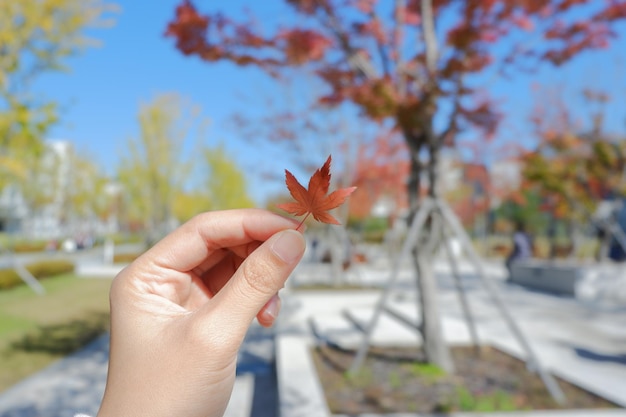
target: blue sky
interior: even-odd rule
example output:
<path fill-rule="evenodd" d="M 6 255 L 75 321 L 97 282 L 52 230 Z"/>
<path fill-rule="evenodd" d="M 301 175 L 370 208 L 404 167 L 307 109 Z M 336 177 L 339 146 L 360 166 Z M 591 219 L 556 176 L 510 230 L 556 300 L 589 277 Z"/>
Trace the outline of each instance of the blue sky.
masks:
<path fill-rule="evenodd" d="M 267 97 L 273 94 L 280 100 L 280 91 L 266 75 L 255 69 L 242 69 L 226 63 L 208 65 L 196 59 L 182 56 L 174 47 L 172 39 L 162 36 L 167 23 L 172 17 L 179 0 L 161 0 L 152 2 L 123 0 L 116 3 L 121 6 L 116 25 L 108 29 L 91 30 L 90 34 L 103 44 L 67 61 L 71 72 L 46 75 L 36 83 L 36 90 L 62 105 L 61 122 L 51 130 L 49 138 L 69 140 L 81 151 L 92 157 L 107 173 L 112 173 L 129 137 L 137 136 L 137 115 L 140 104 L 149 102 L 157 94 L 175 92 L 199 105 L 203 115 L 212 120 L 206 139 L 211 144 L 224 143 L 231 157 L 248 171 L 258 166 L 264 155 L 226 126 L 233 114 L 253 111 L 255 104 L 248 101 L 254 96 Z M 583 54 L 566 68 L 558 70 L 546 69 L 537 74 L 516 76 L 513 80 L 494 79 L 490 84 L 491 93 L 500 100 L 509 117 L 505 123 L 503 137 L 523 137 L 529 111 L 534 101 L 531 84 L 551 85 L 564 84 L 569 91 L 569 101 L 578 107 L 578 88 L 591 87 L 606 89 L 615 95 L 607 123 L 608 130 L 623 133 L 626 129 L 626 108 L 623 104 L 626 97 L 626 34 L 623 23 L 619 28 L 622 38 L 621 45 L 617 41 L 609 51 Z M 265 27 L 289 19 L 289 13 L 279 1 L 228 0 L 219 2 L 196 0 L 201 11 L 217 5 L 226 13 L 240 15 L 245 6 L 251 8 Z M 267 184 L 265 179 L 259 176 L 248 179 L 253 197 L 259 201 L 283 184 Z M 291 168 L 289 159 L 280 160 L 280 154 L 273 153 L 270 161 L 282 175 L 283 168 Z"/>

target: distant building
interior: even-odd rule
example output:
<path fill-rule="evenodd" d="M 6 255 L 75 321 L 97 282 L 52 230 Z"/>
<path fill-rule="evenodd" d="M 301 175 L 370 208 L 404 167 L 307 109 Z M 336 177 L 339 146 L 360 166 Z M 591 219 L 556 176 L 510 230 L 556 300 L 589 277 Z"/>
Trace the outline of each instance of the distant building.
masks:
<path fill-rule="evenodd" d="M 0 232 L 6 232 L 26 236 L 37 239 L 56 239 L 81 233 L 112 233 L 117 231 L 117 219 L 113 219 L 114 223 L 97 219 L 95 215 L 80 219 L 72 217 L 67 211 L 67 205 L 68 193 L 72 185 L 73 176 L 82 174 L 73 171 L 73 147 L 69 141 L 57 140 L 50 140 L 45 142 L 45 149 L 37 175 L 25 186 L 34 188 L 28 191 L 17 184 L 10 184 L 0 191 Z M 44 204 L 29 204 L 29 196 L 34 189 Z"/>
<path fill-rule="evenodd" d="M 492 195 L 492 208 L 496 208 L 500 206 L 505 198 L 511 193 L 520 189 L 522 181 L 522 168 L 519 161 L 509 159 L 494 162 L 489 168 L 493 192 Z"/>
<path fill-rule="evenodd" d="M 22 194 L 17 186 L 10 184 L 0 191 L 0 232 L 17 233 L 21 231 L 23 221 L 28 215 L 28 210 Z"/>

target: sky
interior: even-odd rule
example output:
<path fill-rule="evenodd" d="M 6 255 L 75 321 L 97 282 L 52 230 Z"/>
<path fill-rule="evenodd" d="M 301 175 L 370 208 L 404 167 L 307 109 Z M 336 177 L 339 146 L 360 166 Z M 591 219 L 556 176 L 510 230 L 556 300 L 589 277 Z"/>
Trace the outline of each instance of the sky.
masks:
<path fill-rule="evenodd" d="M 174 40 L 163 35 L 168 22 L 172 19 L 179 0 L 140 1 L 118 0 L 121 11 L 115 15 L 116 24 L 112 28 L 90 30 L 89 35 L 99 40 L 102 44 L 66 61 L 69 72 L 44 75 L 33 87 L 46 97 L 58 101 L 61 106 L 60 122 L 51 129 L 49 140 L 69 140 L 81 152 L 93 158 L 107 173 L 112 174 L 130 138 L 138 135 L 137 115 L 141 104 L 146 104 L 158 94 L 175 92 L 201 107 L 203 116 L 211 120 L 205 139 L 211 144 L 223 143 L 232 159 L 244 170 L 252 172 L 261 163 L 273 165 L 280 174 L 293 163 L 286 157 L 282 160 L 279 152 L 269 158 L 229 127 L 233 114 L 255 113 L 253 96 L 266 97 L 274 95 L 280 101 L 281 91 L 268 76 L 255 69 L 243 69 L 227 63 L 208 64 L 182 55 L 174 48 Z M 622 133 L 626 130 L 626 108 L 623 104 L 626 92 L 626 30 L 623 24 L 618 29 L 622 36 L 622 42 L 615 42 L 610 49 L 599 53 L 585 53 L 562 70 L 545 69 L 533 75 L 518 75 L 512 80 L 494 79 L 488 83 L 490 91 L 502 104 L 504 111 L 509 115 L 504 124 L 503 140 L 526 136 L 528 113 L 537 97 L 547 93 L 547 86 L 567 85 L 568 102 L 580 109 L 579 88 L 588 87 L 601 88 L 616 95 L 606 122 L 607 130 Z M 196 0 L 199 10 L 218 8 L 228 15 L 241 16 L 247 6 L 265 26 L 288 20 L 290 15 L 280 1 L 231 0 L 227 1 Z M 269 184 L 266 177 L 251 175 L 248 179 L 250 192 L 258 203 L 283 185 L 275 181 Z M 542 85 L 539 91 L 533 90 L 532 85 Z M 191 153 L 191 144 L 185 150 Z"/>

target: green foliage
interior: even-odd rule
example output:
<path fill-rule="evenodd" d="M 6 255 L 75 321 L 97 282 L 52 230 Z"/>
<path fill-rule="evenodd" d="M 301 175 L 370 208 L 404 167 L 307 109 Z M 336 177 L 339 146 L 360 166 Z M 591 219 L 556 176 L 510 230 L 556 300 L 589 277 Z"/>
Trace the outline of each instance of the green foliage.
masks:
<path fill-rule="evenodd" d="M 0 272 L 0 290 L 11 288 L 18 285 L 22 284 L 23 282 L 17 273 L 17 272 L 12 269 L 2 269 Z"/>
<path fill-rule="evenodd" d="M 63 193 L 63 204 L 66 215 L 81 218 L 94 215 L 101 219 L 105 219 L 114 212 L 116 203 L 115 196 L 107 192 L 106 188 L 110 181 L 101 171 L 88 157 L 78 154 L 73 150 L 70 151 L 68 164 L 71 168 L 72 172 L 80 172 L 80 175 L 72 175 L 68 177 L 68 181 Z"/>
<path fill-rule="evenodd" d="M 542 208 L 541 203 L 541 197 L 536 190 L 523 190 L 522 195 L 524 200 L 523 204 L 509 200 L 504 202 L 495 212 L 495 219 L 504 219 L 510 221 L 512 226 L 515 221 L 522 221 L 526 226 L 528 231 L 534 235 L 541 234 L 546 230 L 549 220 L 549 215 Z"/>
<path fill-rule="evenodd" d="M 377 217 L 370 217 L 363 219 L 358 219 L 352 217 L 348 219 L 348 228 L 352 229 L 361 234 L 359 238 L 366 242 L 375 243 L 383 243 L 388 227 L 388 219 Z"/>
<path fill-rule="evenodd" d="M 113 259 L 113 263 L 116 263 L 125 264 L 133 262 L 135 259 L 141 255 L 141 253 L 124 253 L 120 254 L 115 254 Z"/>
<path fill-rule="evenodd" d="M 431 363 L 415 362 L 410 367 L 411 371 L 415 376 L 420 377 L 427 377 L 435 379 L 446 375 L 446 372 L 436 365 Z"/>
<path fill-rule="evenodd" d="M 160 94 L 148 103 L 141 106 L 138 116 L 140 131 L 139 137 L 130 139 L 125 153 L 118 168 L 118 178 L 125 191 L 126 199 L 122 215 L 127 222 L 135 222 L 142 225 L 149 234 L 159 234 L 166 231 L 166 225 L 173 217 L 174 203 L 182 190 L 192 168 L 190 161 L 185 160 L 181 152 L 191 124 L 195 121 L 197 110 L 195 106 L 186 102 L 177 94 Z"/>
<path fill-rule="evenodd" d="M 74 263 L 70 261 L 66 260 L 45 260 L 28 264 L 26 267 L 36 278 L 44 278 L 65 273 L 69 273 L 74 271 Z"/>
<path fill-rule="evenodd" d="M 400 388 L 401 387 L 403 383 L 402 379 L 398 373 L 396 372 L 391 372 L 389 375 L 389 382 L 390 386 L 394 389 Z"/>
<path fill-rule="evenodd" d="M 17 241 L 9 245 L 10 250 L 15 253 L 20 253 L 37 252 L 44 251 L 47 243 L 48 242 L 39 240 L 37 241 L 27 240 L 22 241 Z"/>
<path fill-rule="evenodd" d="M 93 329 L 102 329 L 102 324 L 106 324 L 109 310 L 109 291 L 111 279 L 81 279 L 72 274 L 63 274 L 40 281 L 46 291 L 44 296 L 39 295 L 26 285 L 20 285 L 8 290 L 0 291 L 0 368 L 0 391 L 4 391 L 30 375 L 48 366 L 62 356 L 57 352 L 70 350 L 72 346 L 78 347 L 77 341 L 86 342 L 85 334 L 94 334 Z"/>
<path fill-rule="evenodd" d="M 42 94 L 33 94 L 32 89 L 33 83 L 41 74 L 64 69 L 65 60 L 89 45 L 91 41 L 84 36 L 84 29 L 104 22 L 100 17 L 113 7 L 100 0 L 20 0 L 20 1 L 0 1 L 0 110 L 0 185 L 1 190 L 8 181 L 26 181 L 25 175 L 31 171 L 29 160 L 41 151 L 42 139 L 51 124 L 57 121 L 57 104 L 46 99 Z"/>
<path fill-rule="evenodd" d="M 63 260 L 46 260 L 32 263 L 26 265 L 26 269 L 37 279 L 42 279 L 74 271 L 74 265 L 71 261 Z M 15 286 L 23 284 L 22 280 L 15 270 L 7 268 L 8 269 L 0 269 L 0 290 L 11 288 Z"/>
<path fill-rule="evenodd" d="M 590 216 L 595 210 L 597 203 L 609 195 L 620 195 L 626 191 L 626 183 L 623 173 L 626 166 L 626 140 L 607 139 L 596 133 L 592 137 L 571 133 L 567 127 L 556 133 L 550 132 L 545 134 L 537 150 L 522 156 L 523 168 L 522 172 L 526 189 L 531 189 L 540 194 L 546 203 L 547 208 L 558 218 L 576 222 L 588 221 Z"/>
<path fill-rule="evenodd" d="M 345 372 L 344 377 L 352 386 L 357 387 L 362 387 L 360 388 L 366 387 L 370 385 L 374 379 L 374 375 L 372 370 L 366 367 L 364 367 L 358 371 L 354 373 L 350 372 Z"/>
<path fill-rule="evenodd" d="M 255 207 L 254 203 L 247 193 L 245 174 L 228 156 L 222 145 L 212 148 L 204 150 L 204 157 L 206 162 L 207 172 L 205 186 L 210 210 Z"/>
<path fill-rule="evenodd" d="M 466 387 L 458 387 L 456 394 L 457 396 L 456 401 L 460 410 L 462 411 L 483 412 L 506 411 L 514 411 L 518 409 L 512 396 L 504 391 L 498 390 L 493 393 L 485 395 L 473 395 Z"/>
<path fill-rule="evenodd" d="M 42 352 L 54 355 L 66 355 L 76 351 L 98 337 L 109 329 L 109 315 L 105 313 L 92 313 L 82 318 L 59 324 L 41 326 L 38 329 L 27 334 L 22 338 L 12 343 L 11 348 L 29 353 L 36 352 Z"/>

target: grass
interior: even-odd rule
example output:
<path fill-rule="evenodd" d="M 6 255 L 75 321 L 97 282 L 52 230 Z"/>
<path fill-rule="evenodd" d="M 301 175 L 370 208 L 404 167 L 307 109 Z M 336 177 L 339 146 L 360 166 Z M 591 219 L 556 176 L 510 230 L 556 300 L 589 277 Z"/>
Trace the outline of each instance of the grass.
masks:
<path fill-rule="evenodd" d="M 24 285 L 0 292 L 0 393 L 26 377 L 38 371 L 71 352 L 76 350 L 107 330 L 109 309 L 108 296 L 111 279 L 81 279 L 72 274 L 64 274 L 41 281 L 46 291 L 46 295 L 40 296 Z"/>
<path fill-rule="evenodd" d="M 461 411 L 470 412 L 484 412 L 507 411 L 514 411 L 519 410 L 512 395 L 501 390 L 481 397 L 477 397 L 471 393 L 465 387 L 459 387 L 456 391 L 456 398 L 452 398 L 452 402 L 457 403 Z"/>

